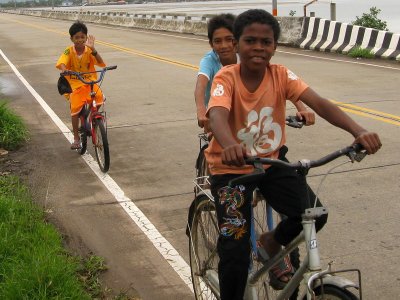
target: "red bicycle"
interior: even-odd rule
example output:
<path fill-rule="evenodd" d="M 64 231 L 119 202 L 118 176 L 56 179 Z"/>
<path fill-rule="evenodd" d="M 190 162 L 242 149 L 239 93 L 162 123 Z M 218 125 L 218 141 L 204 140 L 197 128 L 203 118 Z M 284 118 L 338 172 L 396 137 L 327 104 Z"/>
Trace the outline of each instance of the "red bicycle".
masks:
<path fill-rule="evenodd" d="M 110 165 L 110 160 L 109 145 L 107 135 L 107 124 L 106 113 L 104 109 L 104 102 L 99 111 L 99 107 L 96 103 L 95 99 L 96 91 L 94 91 L 94 85 L 102 82 L 106 71 L 115 69 L 118 67 L 116 66 L 110 66 L 94 72 L 82 72 L 66 71 L 59 74 L 62 76 L 73 75 L 85 84 L 90 85 L 90 96 L 91 100 L 85 104 L 79 114 L 79 118 L 80 122 L 79 131 L 81 143 L 81 148 L 77 150 L 80 155 L 83 155 L 87 149 L 87 141 L 88 137 L 91 137 L 95 152 L 97 161 L 102 172 L 108 172 Z M 94 81 L 86 81 L 83 75 L 92 73 L 101 73 L 98 79 Z"/>

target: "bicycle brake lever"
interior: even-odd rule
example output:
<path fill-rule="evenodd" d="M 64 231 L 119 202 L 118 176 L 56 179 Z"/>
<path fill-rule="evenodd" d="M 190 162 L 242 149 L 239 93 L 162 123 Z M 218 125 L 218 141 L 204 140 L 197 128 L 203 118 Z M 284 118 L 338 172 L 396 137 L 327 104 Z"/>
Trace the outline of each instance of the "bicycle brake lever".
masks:
<path fill-rule="evenodd" d="M 361 162 L 367 154 L 366 151 L 362 151 L 358 152 L 354 151 L 350 151 L 348 154 L 348 156 L 353 164 L 355 162 L 353 161 Z"/>
<path fill-rule="evenodd" d="M 305 122 L 298 120 L 297 116 L 287 116 L 286 119 L 286 125 L 295 128 L 302 128 Z"/>

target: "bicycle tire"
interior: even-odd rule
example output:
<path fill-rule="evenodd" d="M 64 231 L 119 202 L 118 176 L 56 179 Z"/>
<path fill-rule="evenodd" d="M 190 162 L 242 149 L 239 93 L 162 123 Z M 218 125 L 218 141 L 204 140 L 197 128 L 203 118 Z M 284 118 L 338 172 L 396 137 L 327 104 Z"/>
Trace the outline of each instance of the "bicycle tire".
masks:
<path fill-rule="evenodd" d="M 267 202 L 262 198 L 257 200 L 257 205 L 253 207 L 254 227 L 257 236 L 264 232 L 268 232 L 267 215 Z M 280 291 L 276 290 L 271 287 L 269 283 L 270 282 L 269 273 L 265 272 L 261 278 L 257 282 L 256 291 L 259 299 L 276 299 Z M 300 252 L 298 247 L 290 253 L 290 257 L 292 265 L 295 269 L 298 269 L 300 265 Z M 253 271 L 258 270 L 263 267 L 263 263 L 259 261 L 256 253 L 252 252 L 252 265 Z M 274 223 L 276 224 L 280 221 L 281 216 L 274 211 L 273 213 Z M 296 300 L 298 296 L 299 289 L 297 288 L 289 298 L 291 300 Z M 255 197 L 262 197 L 259 195 L 253 197 L 255 200 Z"/>
<path fill-rule="evenodd" d="M 204 195 L 199 195 L 195 200 L 195 210 L 191 221 L 189 241 L 189 248 L 191 275 L 195 297 L 198 300 L 215 299 L 219 299 L 219 297 L 213 293 L 211 287 L 206 284 L 207 280 L 205 276 L 206 272 L 214 274 L 214 276 L 218 277 L 218 265 L 219 259 L 217 251 L 217 243 L 219 232 L 215 206 L 214 202 Z"/>
<path fill-rule="evenodd" d="M 105 173 L 109 170 L 110 162 L 109 147 L 107 135 L 103 120 L 101 119 L 95 119 L 94 126 L 94 135 L 93 140 L 95 143 L 94 145 L 96 157 L 98 164 L 102 172 Z"/>
<path fill-rule="evenodd" d="M 351 292 L 343 288 L 337 286 L 331 285 L 327 285 L 325 284 L 314 289 L 314 291 L 316 295 L 316 300 L 358 300 L 359 298 Z M 308 296 L 306 296 L 302 299 L 306 300 Z"/>

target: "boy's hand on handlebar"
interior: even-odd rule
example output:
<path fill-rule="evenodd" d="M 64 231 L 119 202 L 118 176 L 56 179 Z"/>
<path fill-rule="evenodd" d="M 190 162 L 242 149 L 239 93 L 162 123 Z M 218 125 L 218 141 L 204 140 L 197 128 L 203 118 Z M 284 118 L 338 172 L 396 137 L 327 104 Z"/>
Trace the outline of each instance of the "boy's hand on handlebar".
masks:
<path fill-rule="evenodd" d="M 378 134 L 372 132 L 364 131 L 363 130 L 356 138 L 354 142 L 354 144 L 358 143 L 362 145 L 367 152 L 369 154 L 373 154 L 375 153 L 381 148 L 382 144 L 378 135 Z"/>
<path fill-rule="evenodd" d="M 71 71 L 66 69 L 64 70 L 59 74 L 62 76 L 66 76 L 71 74 Z"/>
<path fill-rule="evenodd" d="M 231 166 L 235 166 L 240 167 L 246 164 L 244 159 L 246 156 L 246 151 L 244 147 L 242 145 L 238 144 L 234 144 L 224 148 L 221 155 L 222 163 Z"/>
<path fill-rule="evenodd" d="M 315 124 L 315 113 L 311 111 L 307 110 L 304 110 L 296 112 L 296 117 L 301 121 L 307 126 Z"/>

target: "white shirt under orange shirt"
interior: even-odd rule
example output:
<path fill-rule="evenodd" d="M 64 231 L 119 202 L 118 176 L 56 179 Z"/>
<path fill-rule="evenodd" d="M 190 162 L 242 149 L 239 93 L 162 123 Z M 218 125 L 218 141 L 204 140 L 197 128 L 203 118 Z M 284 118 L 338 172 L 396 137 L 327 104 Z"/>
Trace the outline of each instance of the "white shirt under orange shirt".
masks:
<path fill-rule="evenodd" d="M 223 67 L 214 78 L 211 90 L 211 96 L 207 113 L 213 107 L 224 107 L 230 111 L 229 124 L 236 141 L 245 147 L 248 156 L 278 158 L 279 150 L 285 142 L 286 99 L 296 102 L 308 86 L 292 72 L 282 65 L 270 64 L 258 89 L 252 93 L 247 90 L 240 77 L 240 64 Z M 211 174 L 243 174 L 252 172 L 253 167 L 249 166 L 240 167 L 230 166 L 222 164 L 221 157 L 222 148 L 214 137 L 205 152 Z"/>

